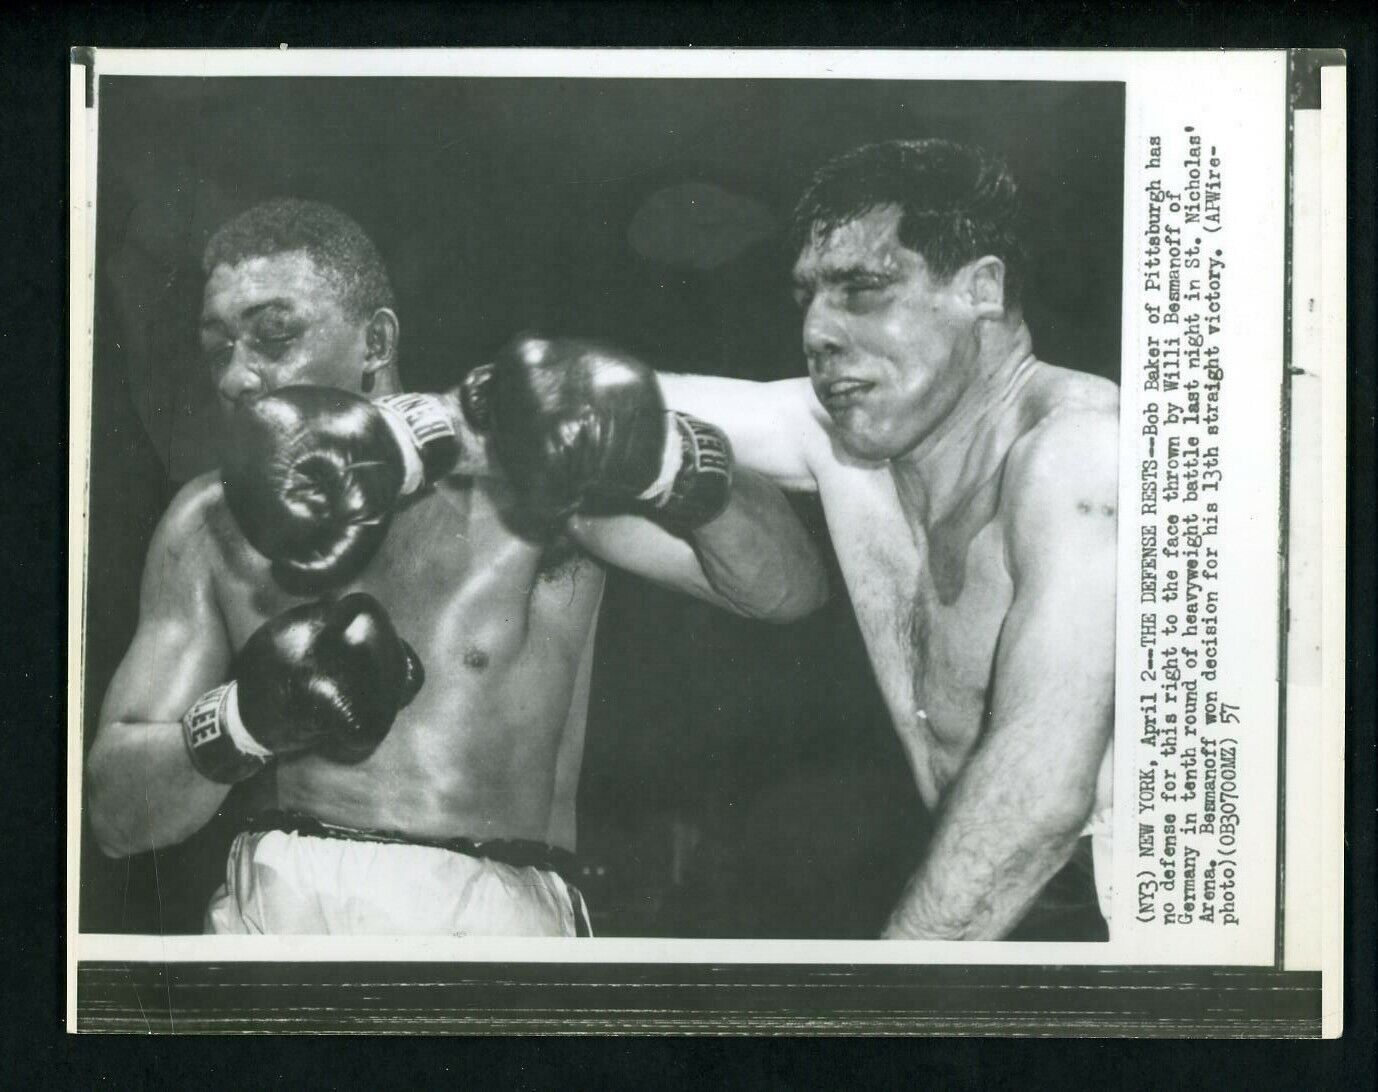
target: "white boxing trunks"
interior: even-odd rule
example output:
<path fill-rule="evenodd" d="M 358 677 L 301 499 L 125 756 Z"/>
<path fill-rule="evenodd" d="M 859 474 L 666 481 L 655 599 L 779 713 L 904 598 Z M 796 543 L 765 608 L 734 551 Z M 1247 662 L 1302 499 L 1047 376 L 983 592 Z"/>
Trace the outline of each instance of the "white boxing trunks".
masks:
<path fill-rule="evenodd" d="M 238 835 L 230 848 L 225 882 L 212 897 L 206 913 L 204 932 L 218 934 L 413 935 L 490 936 L 590 936 L 586 907 L 579 892 L 552 869 L 510 863 L 439 846 L 365 837 L 354 838 L 332 826 L 327 836 L 290 829 L 249 830 Z"/>

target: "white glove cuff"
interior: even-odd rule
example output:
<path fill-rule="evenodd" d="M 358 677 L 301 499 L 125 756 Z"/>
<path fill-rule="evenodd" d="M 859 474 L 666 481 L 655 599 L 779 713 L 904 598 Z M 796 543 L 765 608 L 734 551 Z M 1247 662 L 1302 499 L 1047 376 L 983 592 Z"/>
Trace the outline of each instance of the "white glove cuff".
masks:
<path fill-rule="evenodd" d="M 663 504 L 670 498 L 675 481 L 683 465 L 683 438 L 674 412 L 668 410 L 665 415 L 666 421 L 666 437 L 660 471 L 655 481 L 639 495 L 639 499 L 658 505 Z"/>
<path fill-rule="evenodd" d="M 401 495 L 409 495 L 419 490 L 425 484 L 425 470 L 414 434 L 405 416 L 385 400 L 380 400 L 373 403 L 392 433 L 402 454 L 404 474 Z"/>
<path fill-rule="evenodd" d="M 221 712 L 224 728 L 230 740 L 241 753 L 257 758 L 266 759 L 272 756 L 272 752 L 260 744 L 248 731 L 242 720 L 239 709 L 237 683 L 231 682 L 224 697 Z"/>

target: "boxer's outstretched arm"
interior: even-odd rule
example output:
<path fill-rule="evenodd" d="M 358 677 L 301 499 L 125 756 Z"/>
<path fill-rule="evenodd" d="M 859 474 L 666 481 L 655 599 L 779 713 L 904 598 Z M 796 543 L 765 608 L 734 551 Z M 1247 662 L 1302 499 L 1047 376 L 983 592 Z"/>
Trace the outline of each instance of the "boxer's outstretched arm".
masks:
<path fill-rule="evenodd" d="M 821 424 L 824 414 L 807 379 L 801 378 L 766 383 L 702 375 L 661 373 L 657 376 L 668 408 L 704 419 L 728 434 L 737 463 L 765 475 L 786 489 L 815 492 L 817 485 L 811 466 L 811 453 L 827 441 Z"/>
<path fill-rule="evenodd" d="M 986 731 L 943 802 L 927 857 L 908 884 L 884 932 L 888 938 L 999 939 L 1016 925 L 1047 883 L 1067 862 L 1094 806 L 1098 771 L 1109 741 L 1113 722 L 1116 528 L 1115 418 L 1085 413 L 1042 428 L 1012 452 L 1007 479 L 1007 553 L 1015 594 L 998 645 Z"/>
<path fill-rule="evenodd" d="M 149 550 L 141 587 L 139 623 L 133 640 L 110 685 L 101 710 L 98 733 L 86 761 L 88 815 L 99 847 L 109 856 L 124 856 L 178 842 L 193 834 L 214 815 L 231 786 L 210 781 L 195 770 L 188 754 L 179 718 L 201 694 L 229 678 L 232 652 L 211 584 L 209 531 L 206 525 L 206 486 L 195 482 L 182 491 L 160 523 Z"/>
<path fill-rule="evenodd" d="M 639 516 L 599 517 L 575 515 L 568 524 L 571 535 L 591 553 L 608 563 L 745 616 L 778 623 L 796 620 L 823 606 L 828 596 L 827 574 L 819 551 L 780 490 L 760 475 L 739 467 L 735 470 L 730 502 L 720 515 L 682 538 Z"/>

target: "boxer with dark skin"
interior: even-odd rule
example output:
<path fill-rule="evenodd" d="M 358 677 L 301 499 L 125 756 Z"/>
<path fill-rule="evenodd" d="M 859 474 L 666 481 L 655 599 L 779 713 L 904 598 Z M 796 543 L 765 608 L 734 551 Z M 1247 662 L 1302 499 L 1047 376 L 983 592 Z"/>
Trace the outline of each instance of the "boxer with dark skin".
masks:
<path fill-rule="evenodd" d="M 809 378 L 762 384 L 719 378 L 661 375 L 667 403 L 715 422 L 730 436 L 738 459 L 790 488 L 818 492 L 871 661 L 921 797 L 936 819 L 931 841 L 884 929 L 886 938 L 997 939 L 1011 935 L 1092 833 L 1100 909 L 1107 920 L 1114 677 L 1118 392 L 1113 382 L 1039 361 L 1019 303 L 1025 277 L 1015 225 L 1015 187 L 1004 166 L 978 150 L 937 140 L 868 145 L 823 167 L 797 208 L 794 280 Z M 1104 939 L 1095 927 L 1052 938 Z"/>
<path fill-rule="evenodd" d="M 378 832 L 427 846 L 451 839 L 516 841 L 575 849 L 575 811 L 597 617 L 608 564 L 745 615 L 781 622 L 808 614 L 826 599 L 826 578 L 816 551 L 777 488 L 750 472 L 736 472 L 726 509 L 689 533 L 676 534 L 639 515 L 571 516 L 541 535 L 515 520 L 512 492 L 492 469 L 483 438 L 456 414 L 458 458 L 448 472 L 397 506 L 382 543 L 361 570 L 323 595 L 339 616 L 312 615 L 337 644 L 360 648 L 393 691 L 404 647 L 424 666 L 424 680 L 364 752 L 347 759 L 302 740 L 275 752 L 247 784 L 257 808 L 278 809 L 350 831 Z M 144 569 L 138 630 L 106 694 L 88 764 L 88 810 L 96 840 L 107 855 L 129 855 L 184 840 L 216 814 L 231 786 L 197 768 L 182 720 L 199 697 L 244 669 L 246 641 L 294 607 L 314 611 L 323 594 L 285 586 L 269 560 L 251 546 L 227 506 L 222 476 L 212 472 L 185 485 L 157 528 Z M 251 211 L 211 241 L 200 326 L 202 348 L 221 404 L 228 416 L 276 391 L 305 384 L 379 398 L 400 393 L 399 326 L 380 262 L 356 225 L 324 206 L 280 201 Z M 569 910 L 505 921 L 501 912 L 458 924 L 409 920 L 405 888 L 368 913 L 287 912 L 276 922 L 237 910 L 232 931 L 392 931 L 389 913 L 398 914 L 397 931 L 569 932 Z M 275 623 L 287 674 L 319 649 L 296 647 L 286 623 Z M 255 881 L 254 901 L 271 892 L 267 875 L 240 874 L 238 895 L 232 862 L 228 896 L 249 903 L 244 886 Z M 236 683 L 249 735 L 265 734 L 250 721 L 248 680 Z M 346 242 L 373 260 L 336 259 Z M 506 889 L 526 884 L 519 868 Z"/>

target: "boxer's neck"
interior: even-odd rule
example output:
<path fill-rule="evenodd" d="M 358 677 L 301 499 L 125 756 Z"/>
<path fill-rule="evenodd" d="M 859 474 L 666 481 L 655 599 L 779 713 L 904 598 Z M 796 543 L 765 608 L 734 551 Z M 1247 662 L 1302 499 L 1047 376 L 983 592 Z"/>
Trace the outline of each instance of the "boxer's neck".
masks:
<path fill-rule="evenodd" d="M 397 371 L 395 367 L 386 367 L 372 373 L 373 381 L 365 396 L 371 400 L 403 393 L 404 389 Z"/>
<path fill-rule="evenodd" d="M 974 335 L 975 349 L 969 369 L 970 378 L 949 413 L 917 446 L 891 463 L 900 496 L 928 527 L 935 525 L 996 473 L 1021 431 L 1019 424 L 1023 393 L 1037 366 L 1030 333 L 1022 318 L 1012 323 L 989 323 Z"/>

